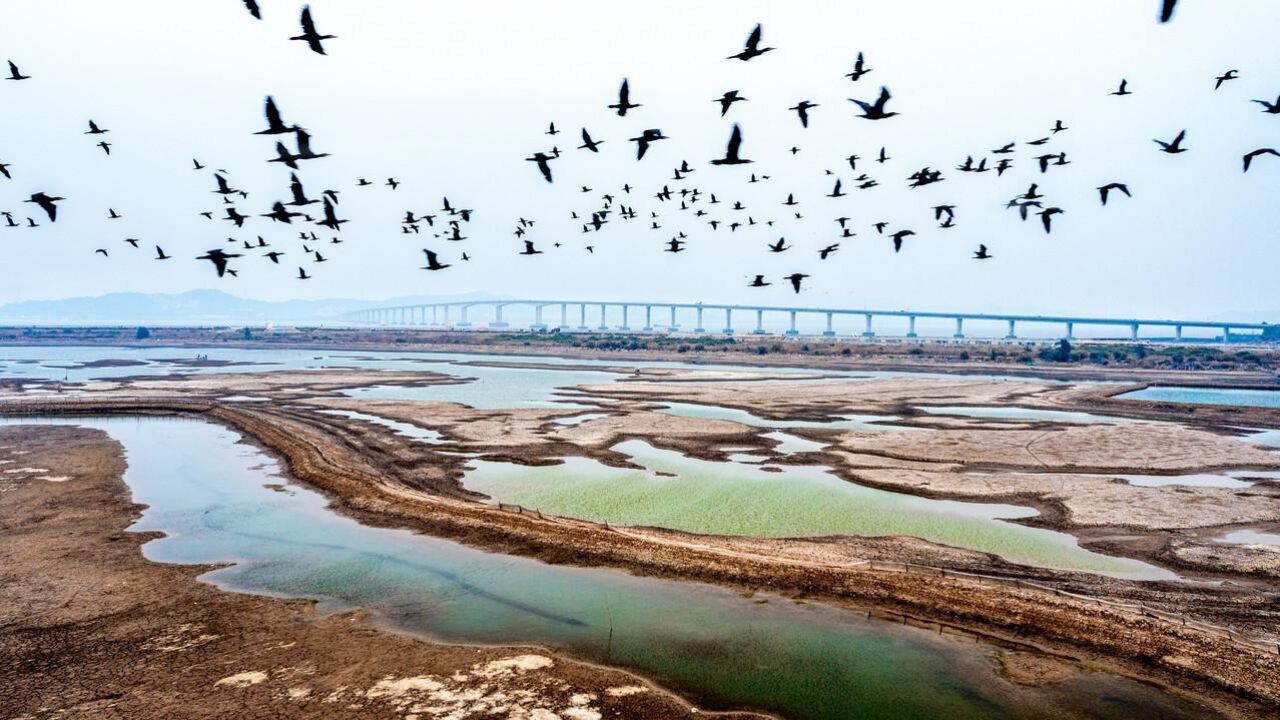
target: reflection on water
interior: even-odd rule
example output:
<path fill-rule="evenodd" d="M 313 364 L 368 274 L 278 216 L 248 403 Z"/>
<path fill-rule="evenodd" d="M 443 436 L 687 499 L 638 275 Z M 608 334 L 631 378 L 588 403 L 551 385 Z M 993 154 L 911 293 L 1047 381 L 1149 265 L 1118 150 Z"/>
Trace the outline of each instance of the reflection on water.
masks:
<path fill-rule="evenodd" d="M 698 460 L 633 439 L 613 447 L 645 469 L 612 468 L 587 458 L 566 458 L 563 465 L 531 467 L 499 462 L 474 461 L 462 484 L 499 500 L 557 514 L 631 525 L 665 527 L 701 533 L 777 537 L 840 535 L 909 535 L 959 547 L 997 554 L 1012 561 L 1063 569 L 1074 569 L 1142 579 L 1173 578 L 1173 573 L 1136 561 L 1084 551 L 1070 535 L 1000 521 L 1036 515 L 1033 509 L 1008 505 L 933 500 L 875 489 L 847 482 L 818 466 L 773 466 L 774 473 L 755 465 Z"/>
<path fill-rule="evenodd" d="M 133 529 L 164 531 L 168 536 L 145 544 L 144 553 L 154 561 L 194 563 L 239 563 L 202 576 L 227 588 L 282 596 L 319 598 L 323 612 L 359 606 L 371 608 L 393 627 L 458 642 L 547 645 L 586 659 L 634 668 L 715 707 L 757 707 L 802 720 L 862 718 L 1197 718 L 1210 714 L 1136 682 L 1090 672 L 1039 688 L 1014 685 L 994 675 L 989 645 L 874 620 L 823 605 L 797 605 L 775 597 L 744 598 L 732 591 L 703 585 L 638 578 L 619 571 L 550 566 L 526 559 L 483 553 L 453 543 L 400 531 L 368 527 L 330 512 L 319 494 L 291 484 L 286 494 L 263 487 L 278 481 L 275 462 L 222 427 L 196 420 L 111 418 L 67 421 L 103 429 L 125 444 L 128 462 L 126 477 L 136 500 L 149 506 Z"/>
<path fill-rule="evenodd" d="M 1116 396 L 1117 399 L 1145 400 L 1163 402 L 1208 404 L 1215 405 L 1233 405 L 1255 407 L 1280 408 L 1280 390 L 1259 390 L 1177 387 L 1152 387 Z"/>

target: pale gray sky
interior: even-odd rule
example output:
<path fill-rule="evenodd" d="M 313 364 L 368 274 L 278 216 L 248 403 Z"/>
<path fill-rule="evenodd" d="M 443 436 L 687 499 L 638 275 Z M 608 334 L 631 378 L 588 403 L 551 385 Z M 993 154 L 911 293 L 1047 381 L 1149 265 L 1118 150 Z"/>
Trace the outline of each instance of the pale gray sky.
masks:
<path fill-rule="evenodd" d="M 85 2 L 81 0 L 11 0 L 5 3 L 3 53 L 34 79 L 1 83 L 0 162 L 12 163 L 13 180 L 0 180 L 0 209 L 39 217 L 23 200 L 36 190 L 66 196 L 57 224 L 0 232 L 6 266 L 0 302 L 133 290 L 171 293 L 202 286 L 267 299 L 485 291 L 507 295 L 1195 317 L 1276 309 L 1278 159 L 1263 157 L 1248 175 L 1239 170 L 1243 152 L 1280 142 L 1280 119 L 1248 100 L 1280 95 L 1280 3 L 1264 0 L 1187 0 L 1173 24 L 1155 22 L 1155 0 L 833 2 L 450 2 L 313 0 L 319 30 L 338 35 L 325 58 L 286 38 L 298 32 L 299 0 L 260 0 L 265 20 L 252 19 L 238 0 Z M 302 254 L 294 228 L 257 218 L 242 230 L 198 216 L 204 210 L 223 212 L 209 173 L 191 171 L 191 158 L 229 170 L 234 184 L 252 193 L 238 208 L 256 216 L 287 195 L 288 170 L 268 162 L 276 138 L 256 136 L 266 94 L 274 94 L 287 121 L 305 125 L 327 159 L 304 162 L 300 174 L 314 196 L 325 188 L 341 189 L 345 244 L 322 249 L 332 262 L 306 265 L 315 280 L 293 280 Z M 1067 151 L 1073 164 L 1041 176 L 1033 164 L 1038 148 L 1019 146 L 1015 169 L 1002 178 L 954 172 L 965 156 L 1046 135 L 1057 118 L 1071 127 L 1048 147 Z M 778 224 L 730 233 L 651 199 L 664 182 L 744 201 L 746 213 L 707 207 L 721 220 L 744 214 Z M 403 211 L 435 211 L 442 195 L 477 212 L 462 244 L 400 233 Z M 646 217 L 585 237 L 568 212 L 587 213 L 625 182 L 637 188 L 628 205 L 662 212 L 662 230 L 650 231 Z M 259 233 L 289 253 L 278 268 L 257 257 L 239 260 L 240 277 L 220 280 L 194 255 Z M 1033 180 L 1065 211 L 1049 237 L 1002 206 Z M 873 99 L 882 83 L 891 87 L 899 117 L 877 123 L 859 119 L 847 98 Z M 713 167 L 734 120 L 743 125 L 749 167 Z M 748 63 L 727 60 L 757 21 L 774 51 Z M 548 186 L 523 158 L 554 143 L 565 151 Z M 511 233 L 518 215 L 537 220 L 533 238 L 547 254 L 523 258 Z M 918 232 L 899 255 L 870 225 L 881 219 Z M 629 138 L 653 126 L 671 136 L 637 164 Z M 641 108 L 620 119 L 606 109 L 625 75 Z M 908 191 L 904 177 L 926 164 L 946 171 L 946 182 Z M 839 214 L 859 234 L 823 263 L 815 251 L 836 238 Z M 843 158 L 852 152 L 882 187 L 858 192 Z M 1100 208 L 1094 186 L 1127 181 L 1135 196 Z M 1185 129 L 1190 153 L 1167 157 L 1150 141 Z M 111 130 L 109 159 L 83 133 L 89 117 Z M 436 274 L 421 271 L 423 246 L 435 249 L 456 266 Z M 957 228 L 938 230 L 930 205 L 958 204 Z M 749 98 L 722 119 L 712 99 L 732 88 Z M 599 156 L 573 149 L 583 125 L 605 143 Z M 807 131 L 787 109 L 803 98 L 819 103 Z M 874 71 L 855 84 L 844 77 L 860 49 Z M 798 298 L 779 278 L 796 270 L 813 275 Z M 665 241 L 682 229 L 689 237 L 687 253 L 661 253 Z M 838 172 L 850 196 L 832 200 L 824 168 Z M 400 189 L 353 187 L 360 177 L 402 180 Z M 684 184 L 669 181 L 681 159 L 698 169 Z M 1234 67 L 1242 77 L 1214 92 L 1214 76 Z M 779 283 L 760 291 L 744 287 L 755 272 Z M 772 256 L 764 246 L 782 235 L 795 249 Z M 967 258 L 983 242 L 997 258 L 981 264 Z M 1135 94 L 1124 99 L 1107 96 L 1123 76 Z M 895 160 L 882 166 L 868 162 L 883 144 Z M 779 203 L 795 192 L 802 221 Z M 155 243 L 177 258 L 164 263 L 151 260 Z M 751 172 L 772 175 L 768 183 L 745 184 Z M 553 138 L 542 134 L 550 120 L 566 133 Z M 144 250 L 133 251 L 122 238 L 140 237 Z M 126 218 L 106 221 L 108 206 Z"/>

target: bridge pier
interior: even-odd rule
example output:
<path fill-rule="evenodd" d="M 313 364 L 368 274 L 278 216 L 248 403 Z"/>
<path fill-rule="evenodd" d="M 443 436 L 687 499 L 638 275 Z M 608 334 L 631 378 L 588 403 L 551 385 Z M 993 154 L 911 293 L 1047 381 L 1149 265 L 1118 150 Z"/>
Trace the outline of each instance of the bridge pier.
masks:
<path fill-rule="evenodd" d="M 1175 327 L 1175 339 L 1181 341 L 1183 333 L 1183 328 L 1180 324 Z"/>
<path fill-rule="evenodd" d="M 826 316 L 826 328 L 823 335 L 827 337 L 831 337 L 835 335 L 833 328 L 833 313 L 827 311 Z"/>
<path fill-rule="evenodd" d="M 471 327 L 471 324 L 468 319 L 469 309 L 470 305 L 463 305 L 460 307 L 461 321 L 456 325 L 459 327 Z"/>
<path fill-rule="evenodd" d="M 1066 340 L 1074 340 L 1074 322 L 1066 322 Z"/>
<path fill-rule="evenodd" d="M 726 316 L 725 325 L 723 332 L 726 335 L 733 335 L 734 331 L 732 325 L 732 308 L 726 308 L 725 311 Z"/>
<path fill-rule="evenodd" d="M 1223 326 L 1223 337 L 1224 343 L 1231 343 L 1231 328 L 1228 326 Z"/>
<path fill-rule="evenodd" d="M 679 327 L 676 321 L 676 308 L 674 305 L 670 307 L 670 319 L 668 331 L 674 333 L 679 331 Z"/>
<path fill-rule="evenodd" d="M 495 318 L 493 322 L 489 323 L 489 328 L 505 328 L 509 325 L 503 321 L 502 317 L 503 305 L 499 304 L 495 304 Z"/>
<path fill-rule="evenodd" d="M 543 305 L 538 304 L 534 306 L 535 312 L 535 320 L 534 324 L 530 326 L 530 329 L 535 330 L 546 330 L 547 326 L 543 322 Z"/>
<path fill-rule="evenodd" d="M 597 329 L 600 331 L 607 331 L 608 329 L 606 322 L 607 316 L 607 309 L 606 304 L 602 303 L 600 305 L 600 321 Z"/>
<path fill-rule="evenodd" d="M 955 318 L 956 328 L 953 337 L 959 339 L 963 339 L 965 336 L 963 330 L 963 318 L 959 317 Z"/>
<path fill-rule="evenodd" d="M 1139 336 L 1139 323 L 1132 323 L 1130 326 L 1130 339 L 1133 341 L 1137 341 Z"/>
<path fill-rule="evenodd" d="M 703 308 L 699 306 L 696 309 L 696 326 L 693 333 L 700 334 L 705 334 L 705 330 L 703 326 Z"/>
<path fill-rule="evenodd" d="M 789 336 L 795 336 L 799 334 L 796 328 L 796 311 L 792 310 L 789 313 L 789 328 L 785 334 Z"/>
<path fill-rule="evenodd" d="M 645 324 L 643 330 L 645 332 L 653 332 L 652 321 L 652 306 L 645 304 Z"/>
<path fill-rule="evenodd" d="M 869 338 L 876 336 L 873 330 L 873 315 L 868 312 L 865 316 L 865 329 L 861 336 Z M 912 318 L 913 326 L 914 328 L 914 318 Z"/>
<path fill-rule="evenodd" d="M 622 324 L 619 329 L 624 332 L 629 331 L 630 329 L 628 320 L 628 316 L 629 306 L 625 304 L 621 305 L 622 313 Z"/>
<path fill-rule="evenodd" d="M 756 326 L 752 334 L 762 335 L 766 333 L 763 327 L 763 310 L 756 309 Z"/>
<path fill-rule="evenodd" d="M 1008 332 L 1004 339 L 1011 340 L 1017 340 L 1016 329 L 1016 322 L 1011 319 L 1008 322 Z"/>

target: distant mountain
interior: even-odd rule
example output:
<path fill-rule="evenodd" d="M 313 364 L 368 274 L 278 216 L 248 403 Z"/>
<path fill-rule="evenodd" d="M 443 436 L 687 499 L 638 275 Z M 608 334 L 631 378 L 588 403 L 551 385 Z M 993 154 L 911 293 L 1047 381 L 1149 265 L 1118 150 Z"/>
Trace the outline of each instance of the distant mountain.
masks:
<path fill-rule="evenodd" d="M 485 292 L 457 295 L 411 296 L 374 300 L 340 299 L 273 301 L 237 297 L 217 290 L 194 290 L 179 294 L 116 293 L 95 297 L 16 302 L 0 306 L 0 325 L 213 325 L 272 322 L 286 324 L 341 322 L 345 313 L 370 307 L 467 300 L 501 299 Z"/>

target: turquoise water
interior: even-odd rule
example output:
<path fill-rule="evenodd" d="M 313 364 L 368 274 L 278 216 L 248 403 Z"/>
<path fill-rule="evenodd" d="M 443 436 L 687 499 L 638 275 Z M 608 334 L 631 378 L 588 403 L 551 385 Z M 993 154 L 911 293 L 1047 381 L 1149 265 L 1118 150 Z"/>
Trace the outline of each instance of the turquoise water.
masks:
<path fill-rule="evenodd" d="M 545 645 L 584 659 L 631 668 L 713 707 L 757 707 L 799 720 L 952 718 L 959 720 L 1034 718 L 1156 719 L 1212 717 L 1210 713 L 1139 683 L 1092 672 L 1039 688 L 1016 686 L 993 673 L 992 646 L 881 621 L 823 605 L 793 603 L 772 595 L 747 598 L 728 590 L 699 584 L 638 578 L 619 571 L 551 566 L 531 560 L 481 552 L 454 543 L 397 530 L 367 527 L 328 511 L 321 495 L 292 484 L 280 493 L 263 486 L 282 482 L 275 462 L 224 427 L 197 420 L 111 418 L 62 422 L 101 428 L 125 445 L 128 462 L 126 479 L 137 501 L 150 505 L 133 529 L 168 533 L 142 547 L 146 557 L 162 562 L 237 564 L 204 574 L 202 579 L 236 591 L 319 599 L 322 613 L 366 606 L 392 627 L 454 642 Z"/>
<path fill-rule="evenodd" d="M 627 525 L 654 526 L 710 534 L 780 537 L 843 535 L 909 535 L 949 545 L 993 553 L 1014 562 L 1061 569 L 1078 570 L 1139 579 L 1174 579 L 1173 573 L 1142 562 L 1098 554 L 1080 548 L 1072 535 L 1008 523 L 1003 520 L 1035 516 L 1035 510 L 1018 506 L 936 500 L 869 488 L 846 481 L 817 466 L 775 466 L 772 472 L 755 465 L 695 459 L 639 441 L 626 441 L 613 447 L 644 470 L 609 467 L 587 458 L 566 458 L 561 465 L 530 467 L 498 462 L 474 461 L 463 479 L 464 486 L 499 500 L 551 513 Z"/>
<path fill-rule="evenodd" d="M 1280 408 L 1280 390 L 1256 390 L 1179 387 L 1150 387 L 1145 389 L 1115 396 L 1120 399 L 1146 400 L 1150 401 L 1220 405 L 1235 405 L 1253 407 Z"/>

